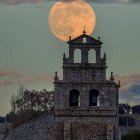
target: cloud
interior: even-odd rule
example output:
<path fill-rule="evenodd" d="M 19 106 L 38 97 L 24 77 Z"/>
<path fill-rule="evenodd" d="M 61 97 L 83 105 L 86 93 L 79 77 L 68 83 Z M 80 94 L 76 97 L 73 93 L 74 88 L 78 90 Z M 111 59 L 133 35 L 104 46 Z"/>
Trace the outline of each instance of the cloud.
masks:
<path fill-rule="evenodd" d="M 140 0 L 130 0 L 131 3 L 140 3 Z"/>
<path fill-rule="evenodd" d="M 140 104 L 140 74 L 134 74 L 130 75 L 124 76 L 115 75 L 115 79 L 118 81 L 119 80 L 121 81 L 120 96 L 120 101 L 123 102 L 128 103 L 132 105 Z"/>
<path fill-rule="evenodd" d="M 88 2 L 101 3 L 129 3 L 131 1 L 129 0 L 84 0 Z"/>
<path fill-rule="evenodd" d="M 8 70 L 0 69 L 0 86 L 6 86 L 15 85 L 24 84 L 22 85 L 27 84 L 25 85 L 37 83 L 48 82 L 52 83 L 54 78 L 54 75 L 52 75 L 47 73 L 37 74 L 38 75 L 25 74 L 27 73 L 23 74 L 19 71 L 13 70 Z"/>
<path fill-rule="evenodd" d="M 34 76 L 25 75 L 23 76 L 24 75 L 20 76 L 22 75 L 18 72 L 10 71 L 4 71 L 0 70 L 0 86 L 6 86 L 17 85 L 21 84 L 22 85 L 26 84 L 25 85 L 37 83 L 50 82 L 52 83 L 53 81 L 54 76 L 47 74 L 34 75 Z"/>
<path fill-rule="evenodd" d="M 52 82 L 54 77 L 51 75 L 47 74 L 43 74 L 41 75 L 33 76 L 29 78 L 27 78 L 22 81 L 21 82 L 25 84 L 31 84 L 37 82 L 45 82 L 43 81 L 48 82 L 48 81 Z"/>
<path fill-rule="evenodd" d="M 134 105 L 140 104 L 140 84 L 132 84 L 130 87 L 125 90 L 121 92 L 120 97 L 120 99 L 129 104 Z"/>
<path fill-rule="evenodd" d="M 2 80 L 4 81 L 0 81 L 0 86 L 9 86 L 14 84 L 14 82 L 10 80 Z"/>
<path fill-rule="evenodd" d="M 66 2 L 75 1 L 82 1 L 80 0 L 0 0 L 0 3 L 3 4 L 14 5 L 24 3 L 41 3 L 45 1 L 57 1 L 55 2 L 60 1 Z M 108 3 L 108 4 L 111 3 L 115 3 L 126 4 L 139 3 L 140 1 L 140 0 L 82 0 L 90 3 L 91 2 L 100 4 L 101 2 L 101 4 Z"/>
<path fill-rule="evenodd" d="M 17 78 L 21 78 L 23 76 L 20 72 L 16 71 L 8 70 L 4 70 L 0 69 L 0 78 L 15 78 L 13 79 Z"/>
<path fill-rule="evenodd" d="M 14 84 L 15 82 L 23 77 L 23 73 L 22 75 L 20 72 L 13 70 L 6 70 L 0 69 L 0 86 L 9 86 Z"/>
<path fill-rule="evenodd" d="M 131 85 L 136 84 L 140 84 L 140 74 L 133 74 L 125 76 L 115 75 L 115 79 L 118 81 L 119 79 L 121 82 L 121 86 L 120 90 L 123 91 L 129 88 Z"/>
<path fill-rule="evenodd" d="M 40 3 L 44 1 L 45 0 L 0 0 L 0 2 L 1 4 L 14 5 L 22 3 Z"/>

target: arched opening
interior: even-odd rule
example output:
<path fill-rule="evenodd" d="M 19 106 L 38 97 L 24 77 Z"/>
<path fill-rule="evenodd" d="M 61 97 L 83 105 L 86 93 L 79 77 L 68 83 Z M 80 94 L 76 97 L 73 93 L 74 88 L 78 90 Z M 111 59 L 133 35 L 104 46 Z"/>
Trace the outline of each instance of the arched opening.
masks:
<path fill-rule="evenodd" d="M 83 43 L 87 43 L 87 38 L 85 37 L 83 37 Z"/>
<path fill-rule="evenodd" d="M 92 50 L 89 50 L 88 55 L 88 59 L 89 63 L 95 63 L 96 61 L 96 53 L 94 49 L 90 49 Z"/>
<path fill-rule="evenodd" d="M 75 89 L 74 89 L 70 91 L 69 96 L 69 102 L 70 106 L 80 106 L 80 100 L 79 91 Z"/>
<path fill-rule="evenodd" d="M 74 63 L 81 63 L 81 50 L 80 49 L 76 49 L 74 52 Z"/>
<path fill-rule="evenodd" d="M 94 89 L 92 89 L 89 93 L 89 106 L 99 106 L 99 102 L 100 104 L 99 99 L 99 94 L 98 90 Z"/>

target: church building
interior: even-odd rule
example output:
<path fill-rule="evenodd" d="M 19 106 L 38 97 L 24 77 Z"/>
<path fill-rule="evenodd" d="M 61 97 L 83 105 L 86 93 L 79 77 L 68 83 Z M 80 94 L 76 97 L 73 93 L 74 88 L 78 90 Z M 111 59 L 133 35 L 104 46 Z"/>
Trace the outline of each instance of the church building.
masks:
<path fill-rule="evenodd" d="M 100 37 L 96 39 L 86 34 L 86 31 L 84 31 L 83 34 L 72 40 L 70 36 L 68 43 L 69 47 L 69 56 L 63 55 L 63 79 L 59 80 L 57 73 L 55 73 L 54 84 L 54 110 L 55 122 L 63 124 L 64 140 L 119 140 L 118 111 L 118 100 L 120 83 L 115 83 L 112 71 L 109 81 L 106 77 L 106 68 L 107 70 L 106 61 L 106 53 L 101 57 L 101 45 L 104 44 L 100 41 Z M 90 63 L 88 57 L 89 59 L 89 51 L 94 49 L 96 57 L 95 63 Z M 74 62 L 74 54 L 77 49 L 81 51 L 81 62 Z"/>
<path fill-rule="evenodd" d="M 69 56 L 63 55 L 63 78 L 64 79 L 60 80 L 56 71 L 54 79 L 54 92 L 53 90 L 54 98 L 53 100 L 54 104 L 54 110 L 51 112 L 22 125 L 17 128 L 13 129 L 6 140 L 119 140 L 118 112 L 118 99 L 120 83 L 115 83 L 112 71 L 111 73 L 109 81 L 106 77 L 106 68 L 107 70 L 106 61 L 106 53 L 101 57 L 101 45 L 104 44 L 100 41 L 100 37 L 96 39 L 86 34 L 84 30 L 83 34 L 72 40 L 70 36 L 68 43 L 69 47 Z M 80 50 L 81 54 L 81 61 L 77 62 L 74 61 L 75 53 L 76 50 Z M 95 51 L 95 63 L 91 63 L 89 60 L 89 55 L 91 50 Z"/>

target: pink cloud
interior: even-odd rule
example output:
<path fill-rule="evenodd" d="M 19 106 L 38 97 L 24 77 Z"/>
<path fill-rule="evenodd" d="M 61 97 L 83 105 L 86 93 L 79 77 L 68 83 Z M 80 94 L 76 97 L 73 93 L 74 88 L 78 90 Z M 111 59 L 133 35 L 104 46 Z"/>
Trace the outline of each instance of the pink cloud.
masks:
<path fill-rule="evenodd" d="M 31 76 L 32 77 L 25 75 L 27 76 L 22 77 L 24 76 L 17 75 L 19 74 L 15 72 L 5 71 L 7 72 L 3 71 L 0 71 L 0 77 L 2 77 L 7 78 L 3 80 L 2 78 L 0 81 L 0 86 L 10 86 L 14 84 L 15 85 L 20 84 L 24 84 L 22 85 L 27 84 L 33 84 L 37 82 L 46 82 L 50 81 L 48 82 L 53 82 L 53 78 L 54 78 L 52 75 L 46 74 Z"/>
<path fill-rule="evenodd" d="M 37 82 L 46 81 L 53 81 L 53 76 L 51 75 L 46 74 L 42 75 L 34 76 L 25 80 L 23 80 L 23 83 L 29 84 Z"/>
<path fill-rule="evenodd" d="M 0 78 L 4 77 L 2 78 L 6 77 L 7 78 L 21 78 L 22 76 L 22 74 L 20 72 L 16 71 L 8 70 L 4 70 L 0 69 Z"/>
<path fill-rule="evenodd" d="M 140 74 L 133 74 L 125 76 L 115 75 L 115 79 L 118 81 L 119 79 L 121 83 L 121 86 L 120 91 L 123 92 L 121 91 L 125 91 L 133 84 L 140 84 Z"/>
<path fill-rule="evenodd" d="M 9 86 L 14 84 L 14 82 L 9 80 L 3 80 L 5 81 L 0 81 L 0 86 Z"/>
<path fill-rule="evenodd" d="M 25 75 L 27 74 L 23 75 L 22 73 L 15 70 L 8 70 L 0 69 L 0 86 L 7 86 L 15 84 L 32 84 L 38 82 L 48 82 L 46 81 L 52 82 L 54 77 L 54 74 L 53 76 L 49 74 L 42 74 L 30 76 L 31 75 Z"/>
<path fill-rule="evenodd" d="M 0 86 L 10 86 L 18 82 L 16 81 L 20 79 L 24 76 L 19 72 L 14 70 L 8 70 L 0 69 Z"/>

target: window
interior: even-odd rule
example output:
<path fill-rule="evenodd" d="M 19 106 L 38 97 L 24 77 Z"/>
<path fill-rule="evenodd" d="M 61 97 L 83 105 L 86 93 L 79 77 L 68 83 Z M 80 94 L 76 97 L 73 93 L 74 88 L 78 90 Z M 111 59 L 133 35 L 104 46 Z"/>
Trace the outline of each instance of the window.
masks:
<path fill-rule="evenodd" d="M 90 91 L 89 94 L 89 106 L 99 106 L 99 94 L 98 90 L 94 89 Z"/>
<path fill-rule="evenodd" d="M 83 43 L 86 43 L 87 41 L 85 36 L 83 39 Z"/>
<path fill-rule="evenodd" d="M 89 63 L 95 63 L 96 61 L 96 54 L 95 50 L 91 49 L 90 51 L 89 49 L 88 55 L 88 59 Z"/>
<path fill-rule="evenodd" d="M 80 49 L 76 49 L 74 52 L 74 63 L 81 63 L 81 50 Z"/>
<path fill-rule="evenodd" d="M 79 91 L 75 89 L 74 89 L 70 91 L 69 98 L 69 102 L 70 106 L 79 106 L 80 104 L 80 102 Z"/>

